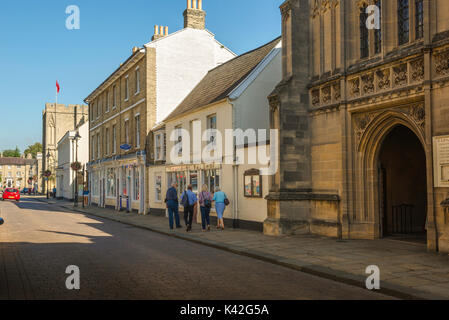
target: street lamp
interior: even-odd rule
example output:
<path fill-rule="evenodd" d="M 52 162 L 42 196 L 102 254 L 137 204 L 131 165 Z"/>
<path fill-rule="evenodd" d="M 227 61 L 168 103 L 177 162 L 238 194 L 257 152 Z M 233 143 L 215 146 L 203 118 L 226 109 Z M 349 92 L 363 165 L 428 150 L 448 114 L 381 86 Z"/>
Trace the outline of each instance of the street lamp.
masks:
<path fill-rule="evenodd" d="M 48 200 L 49 198 L 49 176 L 46 176 L 47 193 L 46 196 Z M 47 160 L 47 170 L 45 171 L 48 171 L 49 165 L 49 160 L 51 156 L 50 152 L 49 150 L 46 156 Z"/>
<path fill-rule="evenodd" d="M 74 206 L 77 207 L 78 205 L 78 170 L 79 172 L 80 168 L 78 168 L 78 140 L 82 139 L 81 138 L 81 137 L 78 131 L 77 131 L 75 135 L 72 139 L 74 142 L 75 140 L 75 160 L 74 167 L 76 168 L 73 168 L 75 172 L 75 187 Z"/>

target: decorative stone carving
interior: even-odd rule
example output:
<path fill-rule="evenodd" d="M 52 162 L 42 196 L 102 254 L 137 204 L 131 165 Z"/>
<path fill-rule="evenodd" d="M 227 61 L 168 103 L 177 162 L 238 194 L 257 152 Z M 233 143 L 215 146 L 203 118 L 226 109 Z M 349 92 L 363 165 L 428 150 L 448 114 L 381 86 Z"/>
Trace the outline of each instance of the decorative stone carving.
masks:
<path fill-rule="evenodd" d="M 288 1 L 285 2 L 285 3 L 280 6 L 281 13 L 283 21 L 289 18 L 292 7 L 291 8 L 291 3 Z"/>
<path fill-rule="evenodd" d="M 395 86 L 399 86 L 406 85 L 407 83 L 407 64 L 403 64 L 393 67 L 393 74 L 394 84 Z"/>
<path fill-rule="evenodd" d="M 435 55 L 435 70 L 438 75 L 444 75 L 449 74 L 449 50 L 446 51 Z"/>
<path fill-rule="evenodd" d="M 416 105 L 411 107 L 410 110 L 410 115 L 415 123 L 423 130 L 424 130 L 425 124 L 425 117 L 426 115 L 424 105 L 420 104 L 421 105 Z"/>
<path fill-rule="evenodd" d="M 356 78 L 349 81 L 350 85 L 350 93 L 351 97 L 355 97 L 360 95 L 360 82 L 359 78 Z"/>
<path fill-rule="evenodd" d="M 424 61 L 422 58 L 411 62 L 410 61 L 411 73 L 411 77 L 412 81 L 422 81 L 424 78 Z"/>
<path fill-rule="evenodd" d="M 322 88 L 322 95 L 323 103 L 325 104 L 331 101 L 331 87 L 329 86 L 327 86 Z"/>
<path fill-rule="evenodd" d="M 341 87 L 340 82 L 337 82 L 332 85 L 333 93 L 333 97 L 335 102 L 339 102 L 341 99 Z"/>
<path fill-rule="evenodd" d="M 320 103 L 320 91 L 319 89 L 316 89 L 312 90 L 312 105 L 315 106 L 319 105 Z"/>
<path fill-rule="evenodd" d="M 372 73 L 364 75 L 361 77 L 363 85 L 363 93 L 366 94 L 374 93 L 374 74 Z"/>
<path fill-rule="evenodd" d="M 323 14 L 329 10 L 333 9 L 331 8 L 335 8 L 340 5 L 340 0 L 314 0 L 312 5 L 311 8 L 311 15 L 313 19 L 321 14 Z"/>
<path fill-rule="evenodd" d="M 377 85 L 380 90 L 382 90 L 390 88 L 391 83 L 390 78 L 390 69 L 383 69 L 385 70 L 380 70 L 376 72 L 377 77 L 378 81 Z"/>
<path fill-rule="evenodd" d="M 271 112 L 273 112 L 279 108 L 280 102 L 279 96 L 276 94 L 272 94 L 274 95 L 270 95 L 268 98 L 270 109 Z"/>
<path fill-rule="evenodd" d="M 377 114 L 378 113 L 366 113 L 355 116 L 354 121 L 355 119 L 355 131 L 358 142 L 360 142 L 361 139 L 364 133 L 368 127 L 369 125 Z"/>

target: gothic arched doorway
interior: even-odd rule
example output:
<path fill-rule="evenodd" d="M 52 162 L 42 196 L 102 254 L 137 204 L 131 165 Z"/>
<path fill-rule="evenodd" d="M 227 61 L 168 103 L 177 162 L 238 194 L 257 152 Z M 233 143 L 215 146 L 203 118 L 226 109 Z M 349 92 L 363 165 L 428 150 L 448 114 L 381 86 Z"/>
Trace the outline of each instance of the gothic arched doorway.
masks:
<path fill-rule="evenodd" d="M 380 220 L 381 236 L 391 236 L 391 235 L 414 239 L 415 240 L 420 239 L 425 240 L 426 231 L 425 230 L 427 213 L 426 156 L 422 145 L 415 133 L 405 126 L 401 125 L 396 125 L 385 137 L 380 148 L 378 156 L 379 180 Z"/>

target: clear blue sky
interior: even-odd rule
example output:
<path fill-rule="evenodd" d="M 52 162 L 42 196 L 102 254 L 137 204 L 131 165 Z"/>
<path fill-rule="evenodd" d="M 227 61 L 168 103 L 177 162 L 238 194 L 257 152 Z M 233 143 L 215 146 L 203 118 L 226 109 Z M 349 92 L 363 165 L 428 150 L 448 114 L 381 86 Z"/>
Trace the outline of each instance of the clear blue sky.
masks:
<path fill-rule="evenodd" d="M 0 106 L 2 118 L 0 128 L 0 150 L 13 148 L 17 145 L 22 152 L 29 145 L 42 140 L 42 111 L 46 102 L 55 102 L 55 81 L 58 80 L 61 86 L 58 102 L 66 104 L 78 104 L 129 56 L 133 46 L 140 46 L 150 41 L 155 25 L 168 25 L 170 33 L 183 28 L 183 11 L 186 6 L 186 0 L 134 0 L 130 1 L 102 0 L 17 0 L 2 1 L 0 13 Z M 238 54 L 244 53 L 273 39 L 281 34 L 281 22 L 279 6 L 284 0 L 203 0 L 203 6 L 207 13 L 206 24 L 208 29 L 216 35 L 216 39 Z M 65 11 L 68 5 L 76 5 L 80 8 L 81 30 L 67 30 L 65 26 L 67 15 Z"/>

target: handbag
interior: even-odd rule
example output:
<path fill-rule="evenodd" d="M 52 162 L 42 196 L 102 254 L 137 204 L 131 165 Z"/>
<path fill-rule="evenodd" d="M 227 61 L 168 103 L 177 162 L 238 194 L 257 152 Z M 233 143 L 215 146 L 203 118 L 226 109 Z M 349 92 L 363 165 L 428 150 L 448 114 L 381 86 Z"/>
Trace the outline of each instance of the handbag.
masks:
<path fill-rule="evenodd" d="M 227 207 L 230 203 L 230 202 L 228 198 L 227 197 L 224 199 L 224 203 Z"/>
<path fill-rule="evenodd" d="M 204 206 L 206 208 L 211 208 L 212 206 L 212 204 L 210 200 L 210 196 L 208 199 L 205 199 L 204 194 L 203 192 L 202 194 Z"/>

